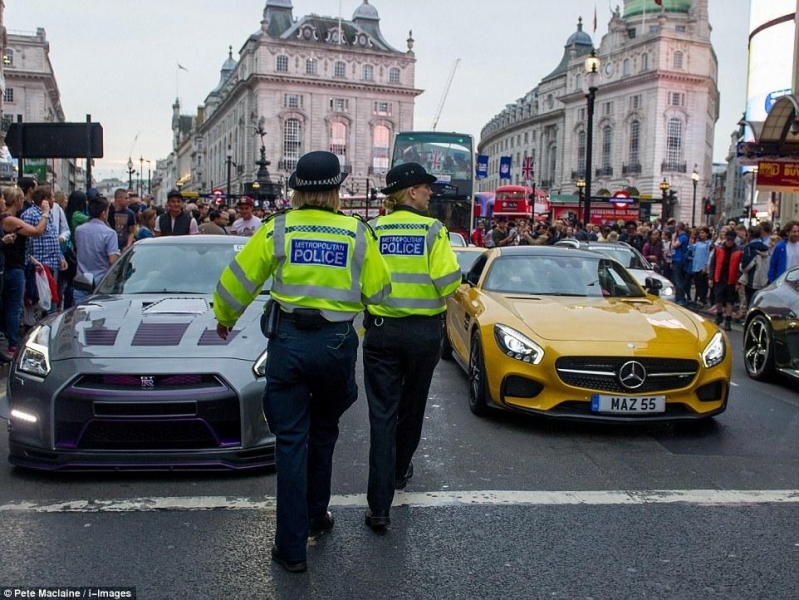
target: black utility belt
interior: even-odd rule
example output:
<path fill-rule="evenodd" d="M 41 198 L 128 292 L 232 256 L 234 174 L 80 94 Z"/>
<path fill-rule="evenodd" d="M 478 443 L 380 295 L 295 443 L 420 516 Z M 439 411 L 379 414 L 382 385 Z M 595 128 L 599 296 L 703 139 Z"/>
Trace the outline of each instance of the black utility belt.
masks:
<path fill-rule="evenodd" d="M 407 323 L 411 321 L 441 321 L 445 320 L 445 312 L 433 315 L 410 315 L 402 317 L 393 317 L 374 315 L 370 313 L 366 312 L 364 318 L 364 326 L 368 328 L 373 325 L 377 326 L 381 326 L 386 323 Z"/>

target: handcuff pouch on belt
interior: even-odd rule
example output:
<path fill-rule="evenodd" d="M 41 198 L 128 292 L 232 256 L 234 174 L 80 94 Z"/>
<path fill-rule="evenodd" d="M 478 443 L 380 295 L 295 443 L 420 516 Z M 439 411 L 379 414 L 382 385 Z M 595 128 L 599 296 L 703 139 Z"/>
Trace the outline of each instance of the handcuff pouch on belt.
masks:
<path fill-rule="evenodd" d="M 260 320 L 260 325 L 263 335 L 268 339 L 273 339 L 277 334 L 281 310 L 279 304 L 271 298 L 269 298 L 266 303 Z"/>

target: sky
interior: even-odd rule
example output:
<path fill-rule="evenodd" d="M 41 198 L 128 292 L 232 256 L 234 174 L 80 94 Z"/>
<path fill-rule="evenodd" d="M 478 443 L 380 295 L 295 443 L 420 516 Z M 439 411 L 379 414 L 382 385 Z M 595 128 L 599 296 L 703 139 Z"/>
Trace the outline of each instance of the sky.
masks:
<path fill-rule="evenodd" d="M 6 0 L 4 22 L 8 31 L 34 33 L 39 26 L 45 29 L 64 111 L 68 122 L 85 122 L 87 113 L 104 129 L 104 158 L 95 161 L 94 178 L 127 178 L 127 157 L 132 157 L 138 170 L 139 157 L 154 163 L 170 153 L 172 104 L 178 96 L 184 114 L 193 114 L 219 80 L 220 70 L 232 44 L 234 59 L 249 36 L 259 30 L 266 0 L 136 0 Z M 438 122 L 437 130 L 471 133 L 478 141 L 482 127 L 505 107 L 535 87 L 560 62 L 567 38 L 576 30 L 579 16 L 598 47 L 611 16 L 611 6 L 600 0 L 369 0 L 379 12 L 382 35 L 394 48 L 405 51 L 409 31 L 413 31 L 417 87 L 425 92 L 415 100 L 415 129 L 430 129 L 455 61 L 460 58 Z M 731 136 L 745 107 L 749 0 L 709 0 L 711 38 L 719 63 L 720 117 L 715 130 L 714 161 L 724 162 Z M 292 0 L 295 18 L 312 13 L 349 19 L 363 0 Z M 593 16 L 596 9 L 598 28 L 593 34 Z"/>

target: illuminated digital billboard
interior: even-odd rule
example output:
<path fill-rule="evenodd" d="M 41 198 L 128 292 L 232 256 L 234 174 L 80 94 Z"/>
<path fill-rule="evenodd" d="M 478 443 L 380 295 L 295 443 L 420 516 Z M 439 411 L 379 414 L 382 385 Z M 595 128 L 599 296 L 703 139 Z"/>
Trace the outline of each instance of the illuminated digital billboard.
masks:
<path fill-rule="evenodd" d="M 768 113 L 778 98 L 791 93 L 792 71 L 792 62 L 795 32 L 794 15 L 796 8 L 796 0 L 751 0 L 750 13 L 750 38 L 747 95 L 746 120 L 753 122 L 764 122 Z M 753 141 L 752 131 L 746 131 L 746 141 Z"/>

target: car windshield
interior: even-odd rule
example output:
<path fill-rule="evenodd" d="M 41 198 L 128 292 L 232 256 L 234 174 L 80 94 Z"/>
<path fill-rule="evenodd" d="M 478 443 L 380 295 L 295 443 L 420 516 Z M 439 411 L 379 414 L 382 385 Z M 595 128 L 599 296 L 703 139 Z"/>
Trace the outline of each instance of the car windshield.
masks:
<path fill-rule="evenodd" d="M 646 296 L 631 274 L 614 261 L 597 255 L 596 257 L 574 256 L 501 256 L 491 264 L 483 286 L 484 290 L 503 293 L 545 296 L 610 297 L 637 298 Z"/>
<path fill-rule="evenodd" d="M 589 249 L 599 252 L 619 262 L 625 267 L 629 269 L 635 269 L 652 270 L 652 267 L 645 258 L 634 249 L 630 247 L 610 245 L 604 245 L 601 244 L 589 246 Z"/>
<path fill-rule="evenodd" d="M 137 244 L 114 264 L 96 290 L 98 294 L 192 293 L 201 294 L 213 294 L 222 271 L 231 262 L 238 251 L 243 247 L 243 243 L 219 244 Z M 270 282 L 268 279 L 263 290 L 268 291 Z"/>

